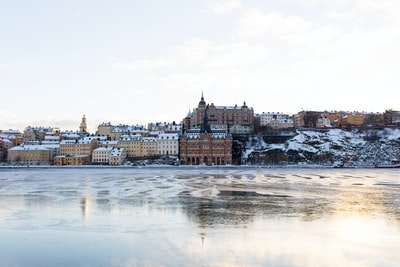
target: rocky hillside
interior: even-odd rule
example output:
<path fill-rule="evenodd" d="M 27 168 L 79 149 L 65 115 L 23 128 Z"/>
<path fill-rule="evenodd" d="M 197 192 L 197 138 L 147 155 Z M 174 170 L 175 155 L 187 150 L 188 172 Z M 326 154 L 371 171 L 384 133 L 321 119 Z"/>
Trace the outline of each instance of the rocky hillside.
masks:
<path fill-rule="evenodd" d="M 297 130 L 291 135 L 284 138 L 277 142 L 273 142 L 270 136 L 261 134 L 256 136 L 252 136 L 240 142 L 242 149 L 241 160 L 243 164 L 264 164 L 268 165 L 277 164 L 318 164 L 326 166 L 361 166 L 359 167 L 383 166 L 399 164 L 400 158 L 400 129 L 388 129 L 378 130 L 374 129 L 345 131 L 340 129 L 314 130 Z"/>

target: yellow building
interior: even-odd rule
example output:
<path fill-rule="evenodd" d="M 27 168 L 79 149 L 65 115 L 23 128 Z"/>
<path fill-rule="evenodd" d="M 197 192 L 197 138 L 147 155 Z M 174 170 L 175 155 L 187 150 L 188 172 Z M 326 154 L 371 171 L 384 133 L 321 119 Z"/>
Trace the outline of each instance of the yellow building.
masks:
<path fill-rule="evenodd" d="M 109 164 L 109 158 L 110 152 L 114 149 L 111 147 L 99 147 L 95 149 L 94 148 L 92 155 L 92 163 L 99 164 Z"/>
<path fill-rule="evenodd" d="M 61 156 L 56 156 L 54 159 L 54 164 L 57 165 L 82 165 L 90 163 L 90 156 L 88 155 L 59 155 Z"/>
<path fill-rule="evenodd" d="M 123 135 L 119 140 L 119 142 L 117 147 L 121 148 L 125 148 L 124 149 L 127 154 L 127 157 L 142 157 L 141 146 L 141 136 L 139 135 Z"/>
<path fill-rule="evenodd" d="M 109 164 L 112 165 L 119 165 L 123 164 L 127 156 L 127 154 L 124 148 L 115 148 L 110 152 L 109 157 Z"/>
<path fill-rule="evenodd" d="M 341 125 L 344 126 L 349 125 L 360 126 L 364 124 L 364 122 L 365 118 L 363 114 L 359 113 L 350 113 L 342 117 L 342 120 Z"/>
<path fill-rule="evenodd" d="M 156 156 L 157 154 L 157 142 L 156 138 L 152 137 L 143 137 L 141 140 L 141 157 Z"/>
<path fill-rule="evenodd" d="M 7 161 L 10 163 L 33 164 L 49 164 L 51 160 L 51 151 L 48 149 L 40 145 L 22 145 L 20 146 L 16 146 L 9 149 L 7 155 Z"/>
<path fill-rule="evenodd" d="M 98 128 L 97 135 L 101 135 L 110 136 L 112 131 L 114 127 L 115 126 L 112 126 L 110 122 L 106 123 L 104 122 L 98 126 Z"/>
<path fill-rule="evenodd" d="M 93 150 L 98 147 L 98 140 L 95 138 L 89 137 L 85 137 L 85 138 L 77 140 L 64 140 L 60 142 L 60 155 L 91 155 Z"/>

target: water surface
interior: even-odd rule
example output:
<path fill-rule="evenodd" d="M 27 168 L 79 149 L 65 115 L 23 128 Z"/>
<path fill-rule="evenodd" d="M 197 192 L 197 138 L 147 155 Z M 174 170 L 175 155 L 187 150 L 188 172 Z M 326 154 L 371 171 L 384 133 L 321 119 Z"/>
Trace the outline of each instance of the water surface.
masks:
<path fill-rule="evenodd" d="M 400 266 L 400 175 L 396 169 L 307 169 L 147 168 L 58 168 L 40 169 L 0 169 L 0 266 Z"/>

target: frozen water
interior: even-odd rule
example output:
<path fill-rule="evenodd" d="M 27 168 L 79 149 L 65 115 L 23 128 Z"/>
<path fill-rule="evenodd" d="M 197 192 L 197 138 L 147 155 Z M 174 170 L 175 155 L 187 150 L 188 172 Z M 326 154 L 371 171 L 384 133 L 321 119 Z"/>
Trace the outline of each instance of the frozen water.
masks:
<path fill-rule="evenodd" d="M 0 266 L 399 266 L 400 228 L 400 181 L 397 169 L 332 169 L 166 168 L 26 168 L 22 169 L 0 169 Z"/>

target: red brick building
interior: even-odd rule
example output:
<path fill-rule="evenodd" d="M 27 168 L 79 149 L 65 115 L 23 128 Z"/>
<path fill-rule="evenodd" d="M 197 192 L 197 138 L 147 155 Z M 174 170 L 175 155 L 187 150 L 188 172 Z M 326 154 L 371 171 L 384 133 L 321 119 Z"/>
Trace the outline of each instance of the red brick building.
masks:
<path fill-rule="evenodd" d="M 0 162 L 6 161 L 5 160 L 7 156 L 7 152 L 6 145 L 3 139 L 0 138 Z"/>
<path fill-rule="evenodd" d="M 225 132 L 227 131 L 215 130 L 212 133 L 196 131 L 187 132 L 180 138 L 180 163 L 186 165 L 197 165 L 201 164 L 212 165 L 223 165 L 232 163 L 232 137 Z"/>
<path fill-rule="evenodd" d="M 216 106 L 212 103 L 207 105 L 202 94 L 201 99 L 199 103 L 197 108 L 188 114 L 183 120 L 184 128 L 189 129 L 199 127 L 204 123 L 203 119 L 207 109 L 209 124 L 215 128 L 228 130 L 229 133 L 236 134 L 249 134 L 253 133 L 254 127 L 254 112 L 253 108 L 249 108 L 244 101 L 243 106 Z"/>
<path fill-rule="evenodd" d="M 190 165 L 197 165 L 201 164 L 212 165 L 219 165 L 232 164 L 232 148 L 233 140 L 230 134 L 227 133 L 227 130 L 221 129 L 211 128 L 208 118 L 208 110 L 206 107 L 204 114 L 203 122 L 199 127 L 193 128 L 184 132 L 180 139 L 180 160 L 181 164 Z"/>

